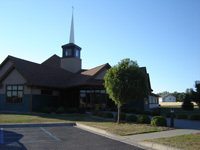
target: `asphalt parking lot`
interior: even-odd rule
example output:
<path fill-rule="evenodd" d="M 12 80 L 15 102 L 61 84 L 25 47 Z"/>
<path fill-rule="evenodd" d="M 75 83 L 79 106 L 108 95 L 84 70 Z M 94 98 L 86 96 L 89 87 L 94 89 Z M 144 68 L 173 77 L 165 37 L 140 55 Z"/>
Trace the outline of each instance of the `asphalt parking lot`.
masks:
<path fill-rule="evenodd" d="M 143 149 L 133 146 L 120 142 L 91 133 L 72 126 L 57 126 L 55 127 L 32 127 L 10 128 L 0 128 L 0 149 L 3 150 L 47 150 L 45 149 L 52 150 L 141 150 Z"/>

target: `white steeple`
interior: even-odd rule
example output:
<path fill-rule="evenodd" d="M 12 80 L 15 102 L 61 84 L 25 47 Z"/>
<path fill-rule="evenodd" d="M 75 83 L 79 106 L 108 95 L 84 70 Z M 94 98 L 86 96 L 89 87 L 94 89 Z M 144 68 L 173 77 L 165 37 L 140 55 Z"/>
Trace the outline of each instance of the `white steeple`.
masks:
<path fill-rule="evenodd" d="M 72 16 L 71 25 L 70 34 L 69 43 L 73 43 L 74 44 L 75 43 L 74 36 L 74 29 L 73 16 L 73 12 L 74 8 L 72 6 Z"/>

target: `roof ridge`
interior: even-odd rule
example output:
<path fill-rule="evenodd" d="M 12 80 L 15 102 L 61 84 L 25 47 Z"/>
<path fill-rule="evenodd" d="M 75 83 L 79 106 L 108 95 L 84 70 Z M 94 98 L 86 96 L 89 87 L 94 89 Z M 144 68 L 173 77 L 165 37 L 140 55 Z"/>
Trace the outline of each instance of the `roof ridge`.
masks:
<path fill-rule="evenodd" d="M 20 58 L 9 55 L 8 54 L 8 58 L 9 58 L 14 61 L 16 60 L 21 61 L 22 61 L 35 64 L 40 65 L 39 63 L 34 62 Z"/>

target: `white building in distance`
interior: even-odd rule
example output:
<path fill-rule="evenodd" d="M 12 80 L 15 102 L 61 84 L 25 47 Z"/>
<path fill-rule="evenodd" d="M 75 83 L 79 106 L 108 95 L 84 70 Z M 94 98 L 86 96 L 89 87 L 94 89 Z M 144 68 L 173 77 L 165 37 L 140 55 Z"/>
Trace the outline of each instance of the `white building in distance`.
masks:
<path fill-rule="evenodd" d="M 175 97 L 171 95 L 167 94 L 168 95 L 161 95 L 161 97 L 159 97 L 159 102 L 176 102 L 176 97 Z"/>

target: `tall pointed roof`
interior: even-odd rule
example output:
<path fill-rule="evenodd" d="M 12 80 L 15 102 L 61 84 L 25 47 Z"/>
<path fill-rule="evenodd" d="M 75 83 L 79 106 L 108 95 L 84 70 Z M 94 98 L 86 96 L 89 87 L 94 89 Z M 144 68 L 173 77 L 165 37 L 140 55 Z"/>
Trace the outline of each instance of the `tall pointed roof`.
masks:
<path fill-rule="evenodd" d="M 74 8 L 72 6 L 72 16 L 71 25 L 70 34 L 69 43 L 75 43 L 74 36 L 74 27 L 73 16 L 73 12 Z"/>

